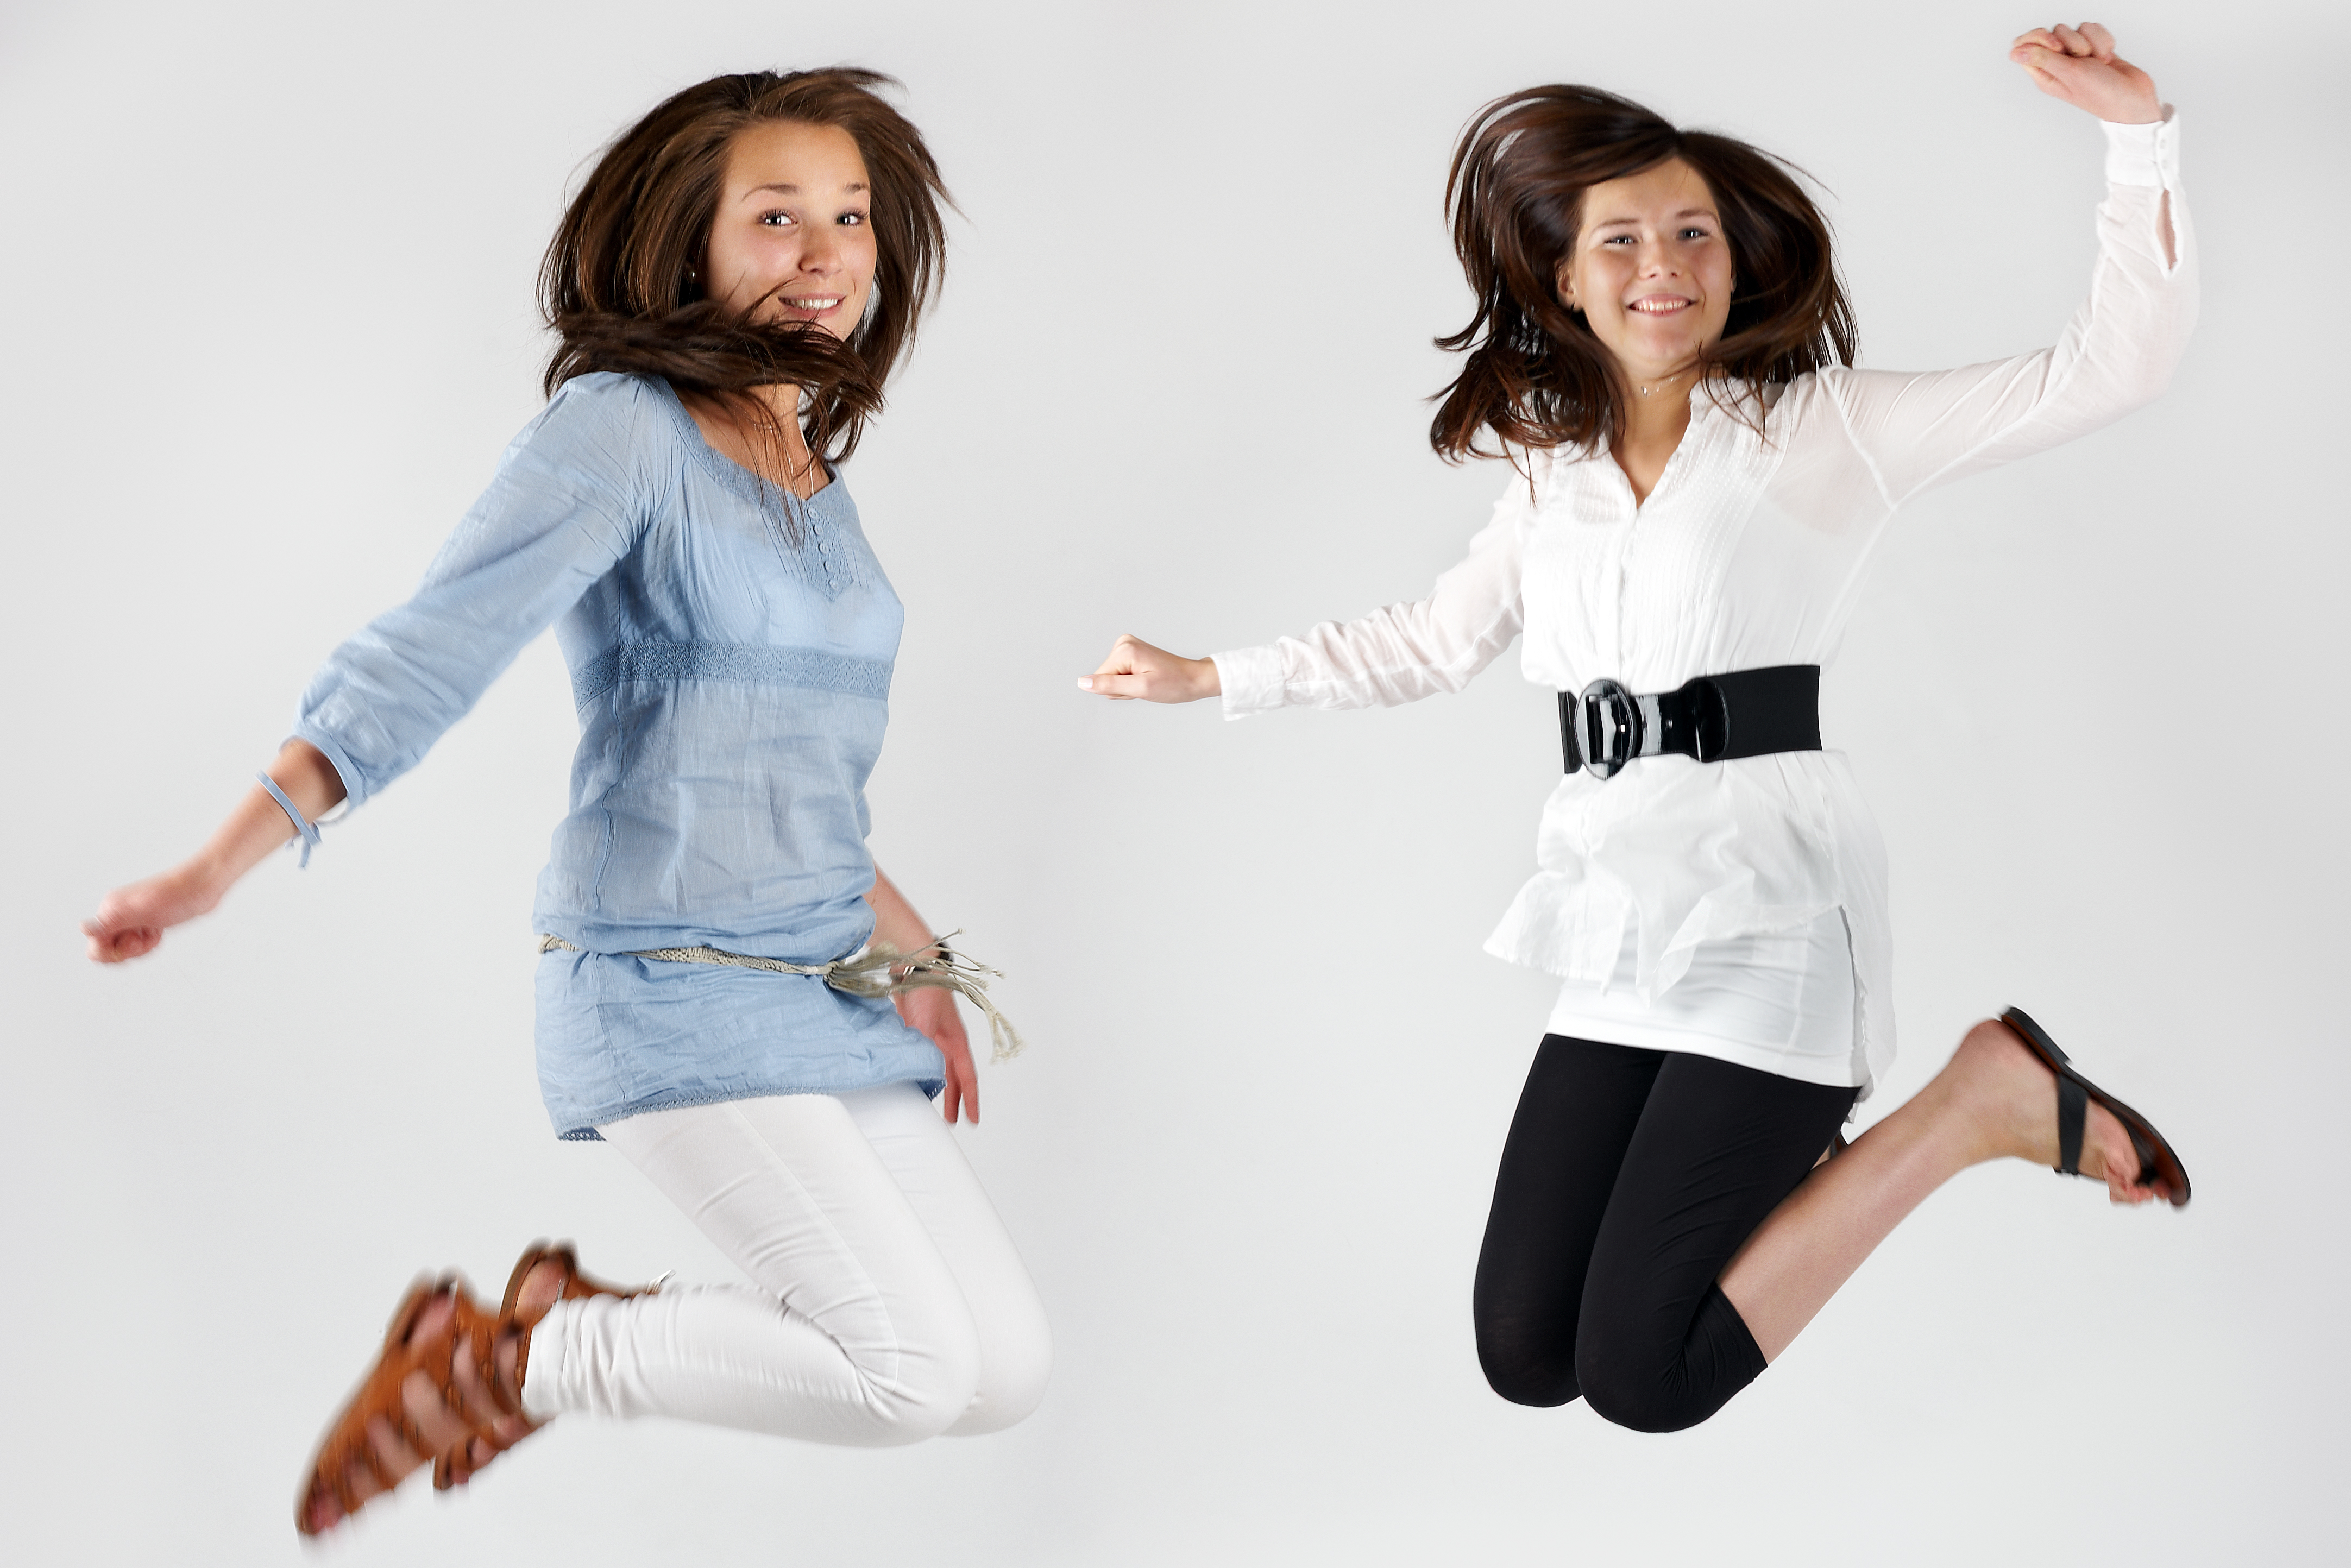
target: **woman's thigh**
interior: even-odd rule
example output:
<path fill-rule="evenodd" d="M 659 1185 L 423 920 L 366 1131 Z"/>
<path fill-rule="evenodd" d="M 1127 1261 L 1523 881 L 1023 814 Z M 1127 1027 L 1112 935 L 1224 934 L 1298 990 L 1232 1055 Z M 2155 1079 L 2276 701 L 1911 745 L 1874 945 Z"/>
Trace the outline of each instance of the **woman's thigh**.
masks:
<path fill-rule="evenodd" d="M 1532 1064 L 1503 1150 L 1474 1290 L 1474 1318 L 1482 1368 L 1495 1392 L 1516 1403 L 1542 1406 L 1561 1405 L 1579 1396 L 1575 1362 L 1578 1320 L 1590 1260 L 1624 1157 L 1666 1057 L 1664 1053 L 1548 1034 Z"/>
<path fill-rule="evenodd" d="M 1799 1185 L 1831 1143 L 1852 1103 L 1855 1090 L 1810 1083 L 1694 1054 L 1675 1052 L 1662 1065 L 1624 1154 L 1592 1247 L 1578 1315 L 1577 1376 L 1583 1394 L 1603 1416 L 1646 1429 L 1671 1429 L 1704 1419 L 1761 1370 L 1763 1360 L 1715 1282 L 1728 1260 L 1768 1214 Z"/>
<path fill-rule="evenodd" d="M 1007 1427 L 1026 1416 L 1042 1398 L 1052 1366 L 1051 1339 L 1042 1301 L 1014 1244 L 942 1114 L 914 1085 L 902 1083 L 837 1095 L 951 1269 L 972 1316 L 979 1336 L 979 1383 L 971 1406 L 946 1435 L 976 1435 Z"/>
<path fill-rule="evenodd" d="M 976 1327 L 954 1271 L 900 1181 L 840 1097 L 798 1093 L 642 1113 L 599 1129 L 763 1291 L 822 1332 L 867 1378 L 882 1387 L 969 1388 L 977 1359 Z"/>

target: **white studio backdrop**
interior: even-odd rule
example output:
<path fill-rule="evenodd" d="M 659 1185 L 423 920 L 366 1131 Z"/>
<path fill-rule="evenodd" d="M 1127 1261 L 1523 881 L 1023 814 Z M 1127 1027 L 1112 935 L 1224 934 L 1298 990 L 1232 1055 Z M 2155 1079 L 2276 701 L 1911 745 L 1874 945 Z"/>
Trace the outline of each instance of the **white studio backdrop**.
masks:
<path fill-rule="evenodd" d="M 2049 342 L 2086 286 L 2101 139 L 2003 61 L 2032 13 L 1988 5 L 974 6 L 889 0 L 832 8 L 572 4 L 11 7 L 0 12 L 0 280 L 9 302 L 0 432 L 11 568 L 5 922 L 1 1532 L 21 1563 L 295 1563 L 289 1506 L 309 1450 L 413 1272 L 455 1265 L 494 1291 L 523 1241 L 567 1235 L 604 1276 L 730 1279 L 730 1268 L 610 1149 L 551 1140 L 530 1061 L 530 885 L 562 800 L 572 722 L 561 660 L 541 639 L 418 771 L 335 831 L 305 874 L 283 856 L 140 966 L 86 966 L 74 926 L 105 891 L 191 851 L 274 747 L 315 662 L 408 588 L 540 399 L 531 277 L 566 189 L 604 140 L 667 91 L 722 69 L 855 61 L 898 74 L 961 203 L 945 302 L 850 474 L 867 527 L 909 610 L 888 747 L 872 789 L 877 852 L 922 908 L 1012 975 L 998 992 L 1033 1050 L 984 1079 L 985 1124 L 964 1141 L 1035 1271 L 1057 1328 L 1056 1384 L 1034 1419 L 999 1437 L 845 1452 L 671 1424 L 558 1423 L 450 1500 L 412 1488 L 314 1554 L 332 1563 L 921 1564 L 2342 1563 L 2347 1550 L 2347 16 L 2338 4 L 2141 4 L 2105 17 L 2178 106 L 2207 287 L 2201 329 L 2169 396 L 2107 433 L 1924 500 L 1893 528 L 1824 701 L 1890 841 L 1904 1055 L 1867 1121 L 1917 1088 L 1972 1019 L 2019 1002 L 2177 1139 L 2199 1184 L 2188 1212 L 2111 1212 L 2094 1188 L 2019 1166 L 1967 1174 L 1899 1231 L 1776 1367 L 1703 1429 L 1660 1438 L 1494 1398 L 1475 1368 L 1467 1303 L 1489 1180 L 1549 987 L 1479 952 L 1531 860 L 1535 814 L 1557 768 L 1551 703 L 1505 658 L 1464 697 L 1382 713 L 1257 719 L 1097 703 L 1072 687 L 1123 629 L 1198 653 L 1421 595 L 1484 518 L 1504 472 L 1432 457 L 1425 405 L 1467 307 L 1438 205 L 1452 139 L 1480 102 L 1537 80 L 1593 81 L 1789 154 L 1820 179 L 1874 366 L 1938 367 Z"/>

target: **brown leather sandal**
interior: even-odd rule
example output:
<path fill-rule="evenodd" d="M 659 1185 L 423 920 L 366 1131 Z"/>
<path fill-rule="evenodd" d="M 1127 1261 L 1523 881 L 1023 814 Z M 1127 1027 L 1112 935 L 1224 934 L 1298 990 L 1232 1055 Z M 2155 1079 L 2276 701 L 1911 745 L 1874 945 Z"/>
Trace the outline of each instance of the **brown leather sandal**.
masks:
<path fill-rule="evenodd" d="M 633 1289 L 599 1281 L 582 1273 L 571 1243 L 553 1243 L 542 1239 L 526 1248 L 511 1271 L 499 1312 L 478 1364 L 485 1369 L 483 1380 L 498 1409 L 492 1427 L 436 1456 L 435 1483 L 439 1490 L 465 1484 L 493 1458 L 545 1424 L 531 1419 L 522 1408 L 520 1394 L 526 1378 L 530 1333 L 555 1301 L 604 1295 L 625 1298 L 658 1292 L 661 1281 Z M 519 1305 L 529 1275 L 542 1262 L 554 1262 L 563 1270 L 563 1281 L 557 1295 L 525 1319 Z"/>
<path fill-rule="evenodd" d="M 416 1281 L 393 1315 L 378 1361 L 331 1426 L 316 1456 L 297 1508 L 297 1530 L 316 1536 L 357 1511 L 372 1497 L 392 1490 L 402 1478 L 384 1459 L 371 1429 L 379 1416 L 419 1460 L 430 1460 L 436 1490 L 463 1485 L 492 1459 L 544 1425 L 527 1416 L 521 1400 L 531 1330 L 545 1314 L 545 1306 L 523 1318 L 519 1304 L 528 1276 L 542 1262 L 553 1261 L 564 1270 L 557 1301 L 606 1294 L 625 1298 L 658 1291 L 660 1281 L 635 1290 L 607 1284 L 582 1274 L 572 1246 L 540 1240 L 526 1249 L 514 1268 L 499 1312 L 494 1316 L 474 1301 L 455 1273 Z M 464 1429 L 456 1442 L 436 1445 L 407 1411 L 403 1386 L 412 1372 L 425 1372 L 447 1413 Z M 450 1317 L 436 1333 L 422 1332 L 425 1310 L 446 1295 L 454 1303 Z M 362 1467 L 376 1490 L 362 1496 L 355 1479 Z M 461 1341 L 469 1354 L 459 1357 Z"/>
<path fill-rule="evenodd" d="M 421 1278 L 409 1289 L 392 1318 L 377 1361 L 333 1421 L 315 1455 L 295 1511 L 298 1531 L 316 1536 L 357 1511 L 373 1496 L 392 1490 L 402 1478 L 378 1448 L 373 1429 L 379 1419 L 418 1459 L 433 1461 L 437 1486 L 451 1485 L 449 1450 L 429 1439 L 407 1408 L 403 1386 L 412 1373 L 424 1372 L 465 1434 L 453 1448 L 464 1452 L 478 1438 L 504 1448 L 516 1438 L 499 1434 L 501 1408 L 487 1410 L 457 1385 L 458 1348 L 467 1344 L 477 1385 L 487 1391 L 497 1407 L 509 1405 L 507 1392 L 499 1388 L 491 1355 L 498 1321 L 468 1295 L 459 1276 L 446 1274 L 437 1279 Z M 429 1308 L 446 1298 L 453 1310 L 435 1332 L 423 1326 Z M 357 1479 L 362 1469 L 376 1490 L 362 1494 Z"/>

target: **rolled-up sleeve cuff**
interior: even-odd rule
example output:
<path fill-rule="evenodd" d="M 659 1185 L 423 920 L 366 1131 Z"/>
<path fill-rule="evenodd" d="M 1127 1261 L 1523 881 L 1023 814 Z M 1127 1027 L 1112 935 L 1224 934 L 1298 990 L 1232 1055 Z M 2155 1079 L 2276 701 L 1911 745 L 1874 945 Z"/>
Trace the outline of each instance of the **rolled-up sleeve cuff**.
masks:
<path fill-rule="evenodd" d="M 2166 105 L 2162 120 L 2141 124 L 2102 123 L 2107 141 L 2105 176 L 2110 184 L 2179 190 L 2179 119 L 2172 106 Z"/>
<path fill-rule="evenodd" d="M 315 747 L 325 756 L 337 773 L 345 789 L 345 810 L 352 809 L 362 803 L 367 794 L 364 779 L 339 741 L 318 727 L 306 721 L 297 721 L 290 738 L 298 738 Z"/>
<path fill-rule="evenodd" d="M 1223 716 L 1230 721 L 1285 706 L 1286 685 L 1282 656 L 1275 647 L 1256 647 L 1211 654 L 1219 674 Z"/>

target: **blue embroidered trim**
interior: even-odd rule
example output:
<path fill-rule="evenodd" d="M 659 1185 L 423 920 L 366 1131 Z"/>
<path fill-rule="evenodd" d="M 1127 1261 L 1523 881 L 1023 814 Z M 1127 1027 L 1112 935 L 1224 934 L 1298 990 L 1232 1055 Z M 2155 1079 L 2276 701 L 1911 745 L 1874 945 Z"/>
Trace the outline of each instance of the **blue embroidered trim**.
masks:
<path fill-rule="evenodd" d="M 575 706 L 583 706 L 609 693 L 619 684 L 699 680 L 738 685 L 808 688 L 873 699 L 887 699 L 893 667 L 891 662 L 825 653 L 812 649 L 691 642 L 688 643 L 635 643 L 609 649 L 590 661 L 573 678 Z"/>

